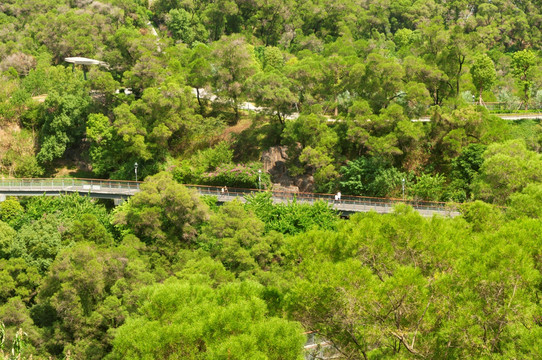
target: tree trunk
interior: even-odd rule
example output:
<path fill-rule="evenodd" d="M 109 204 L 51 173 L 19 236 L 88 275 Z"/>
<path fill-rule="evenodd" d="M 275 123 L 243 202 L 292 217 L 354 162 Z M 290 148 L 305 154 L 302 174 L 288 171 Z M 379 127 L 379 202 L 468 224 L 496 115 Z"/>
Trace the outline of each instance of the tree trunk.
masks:
<path fill-rule="evenodd" d="M 201 102 L 199 88 L 196 87 L 197 100 L 200 107 L 201 108 L 203 107 Z"/>

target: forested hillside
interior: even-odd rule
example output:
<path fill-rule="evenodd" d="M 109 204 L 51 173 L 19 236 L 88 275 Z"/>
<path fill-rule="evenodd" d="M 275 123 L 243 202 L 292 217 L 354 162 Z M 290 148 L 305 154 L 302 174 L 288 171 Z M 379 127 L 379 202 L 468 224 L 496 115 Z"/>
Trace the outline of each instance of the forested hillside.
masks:
<path fill-rule="evenodd" d="M 3 0 L 0 4 L 0 174 L 4 177 L 83 177 L 133 180 L 136 162 L 142 191 L 120 206 L 73 195 L 54 198 L 10 198 L 0 203 L 0 358 L 71 359 L 301 359 L 308 332 L 314 332 L 330 353 L 345 359 L 391 359 L 540 358 L 542 343 L 541 268 L 542 128 L 537 120 L 506 121 L 498 114 L 542 112 L 542 5 L 534 1 L 491 1 L 207 0 Z M 343 221 L 326 203 L 273 205 L 269 194 L 261 193 L 246 200 L 218 206 L 215 198 L 199 197 L 180 184 L 196 184 L 265 189 L 284 187 L 295 190 L 463 203 L 460 217 L 424 219 L 407 206 L 398 206 L 392 215 L 360 214 Z M 282 172 L 267 168 L 261 160 L 271 153 L 281 154 Z M 70 65 L 67 56 L 97 59 L 104 65 Z"/>
<path fill-rule="evenodd" d="M 542 344 L 542 308 L 540 303 L 542 231 L 540 194 L 506 210 L 479 201 L 464 205 L 462 217 L 425 219 L 406 205 L 396 207 L 394 214 L 361 213 L 342 221 L 325 203 L 273 205 L 265 192 L 248 198 L 248 203 L 232 202 L 218 207 L 213 198 L 200 198 L 164 172 L 148 177 L 137 196 L 110 212 L 102 205 L 80 195 L 26 198 L 22 204 L 12 198 L 0 203 L 0 358 L 38 359 L 303 359 L 306 333 L 316 331 L 327 352 L 345 359 L 391 359 L 538 358 Z"/>
<path fill-rule="evenodd" d="M 172 171 L 179 182 L 255 187 L 262 152 L 273 146 L 286 146 L 288 175 L 294 184 L 306 179 L 303 190 L 374 196 L 399 196 L 404 177 L 408 198 L 449 201 L 478 199 L 506 204 L 509 195 L 541 177 L 537 172 L 540 129 L 538 122 L 505 122 L 491 113 L 542 108 L 542 79 L 540 75 L 541 13 L 538 5 L 530 2 L 404 2 L 295 1 L 255 2 L 109 1 L 5 1 L 1 4 L 0 65 L 3 86 L 0 96 L 1 171 L 7 175 L 21 177 L 50 176 L 70 166 L 86 177 L 133 179 L 133 163 L 138 162 L 142 177 L 164 170 Z M 521 184 L 513 184 L 498 173 L 504 166 L 493 166 L 492 158 L 503 155 L 510 156 L 503 169 L 512 173 L 515 166 L 522 169 Z M 63 59 L 77 55 L 104 61 L 108 66 L 76 66 L 74 70 Z M 238 184 L 228 174 L 235 166 L 247 177 Z M 258 112 L 241 110 L 247 100 L 262 109 Z M 431 122 L 411 122 L 424 116 Z M 88 81 L 83 80 L 83 70 L 88 71 Z M 528 157 L 532 166 L 520 164 Z M 487 146 L 497 147 L 486 153 Z"/>

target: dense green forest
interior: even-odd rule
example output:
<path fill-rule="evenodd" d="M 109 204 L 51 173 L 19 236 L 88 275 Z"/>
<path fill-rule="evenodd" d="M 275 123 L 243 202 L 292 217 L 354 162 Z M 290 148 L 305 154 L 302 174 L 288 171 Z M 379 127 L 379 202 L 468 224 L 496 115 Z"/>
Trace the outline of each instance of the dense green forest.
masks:
<path fill-rule="evenodd" d="M 307 333 L 315 332 L 328 351 L 344 359 L 387 359 L 540 358 L 542 349 L 542 243 L 542 128 L 537 120 L 505 121 L 497 113 L 525 113 L 542 109 L 542 4 L 535 1 L 483 1 L 233 0 L 198 1 L 182 0 L 3 0 L 0 4 L 0 174 L 4 177 L 85 177 L 133 180 L 137 161 L 142 191 L 120 206 L 73 195 L 54 198 L 10 198 L 0 203 L 0 358 L 71 359 L 303 359 Z M 401 197 L 404 178 L 407 199 L 460 202 L 461 217 L 425 219 L 407 206 L 398 205 L 392 215 L 358 214 L 345 221 L 325 203 L 274 205 L 268 192 L 220 206 L 214 198 L 199 197 L 181 184 L 259 188 L 259 173 L 265 189 L 296 185 L 299 190 L 381 197 Z M 274 149 L 281 149 L 287 172 L 279 177 L 264 166 L 261 156 Z M 104 61 L 104 66 L 72 66 L 63 59 L 78 56 Z"/>
<path fill-rule="evenodd" d="M 0 349 L 6 358 L 65 359 L 303 359 L 306 332 L 314 331 L 330 345 L 326 350 L 345 359 L 390 359 L 539 358 L 542 347 L 542 307 L 540 303 L 542 231 L 541 186 L 528 185 L 531 196 L 521 194 L 507 210 L 479 201 L 463 204 L 462 217 L 425 219 L 405 204 L 396 206 L 394 214 L 360 213 L 344 221 L 325 203 L 273 205 L 268 193 L 259 193 L 248 198 L 246 204 L 236 201 L 217 206 L 215 198 L 201 198 L 174 180 L 169 172 L 147 177 L 139 192 L 129 201 L 111 210 L 102 204 L 77 195 L 5 200 L 0 206 Z M 20 357 L 9 355 L 13 346 Z"/>
<path fill-rule="evenodd" d="M 506 205 L 510 194 L 522 190 L 528 183 L 539 181 L 540 124 L 532 121 L 508 122 L 493 116 L 495 105 L 503 112 L 542 108 L 542 83 L 540 54 L 542 14 L 536 3 L 491 1 L 478 3 L 425 1 L 421 2 L 287 1 L 261 2 L 155 0 L 151 3 L 117 0 L 108 2 L 88 1 L 4 1 L 0 6 L 0 64 L 2 87 L 0 94 L 1 147 L 0 171 L 7 176 L 30 177 L 57 175 L 66 167 L 82 177 L 133 179 L 133 164 L 138 161 L 142 178 L 167 169 L 179 182 L 256 187 L 261 153 L 274 146 L 287 147 L 288 177 L 306 180 L 305 191 L 332 192 L 340 189 L 344 194 L 398 197 L 404 177 L 409 198 L 460 202 L 477 199 Z M 63 58 L 81 56 L 103 60 L 108 66 L 70 66 Z M 243 111 L 247 100 L 262 111 Z M 237 167 L 243 178 L 228 176 Z M 501 171 L 516 175 L 521 179 L 502 177 Z M 411 122 L 426 116 L 431 122 Z M 84 81 L 83 70 L 88 71 L 88 81 Z"/>

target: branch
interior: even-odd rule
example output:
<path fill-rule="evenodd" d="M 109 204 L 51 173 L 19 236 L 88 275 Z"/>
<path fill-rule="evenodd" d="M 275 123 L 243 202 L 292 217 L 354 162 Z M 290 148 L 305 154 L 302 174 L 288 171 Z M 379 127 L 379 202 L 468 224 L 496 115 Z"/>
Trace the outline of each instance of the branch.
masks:
<path fill-rule="evenodd" d="M 413 337 L 411 346 L 412 348 L 414 347 L 415 341 L 419 327 L 425 315 L 427 310 L 431 303 L 431 299 L 430 299 L 422 315 L 418 321 L 415 332 Z"/>
<path fill-rule="evenodd" d="M 390 331 L 392 335 L 396 337 L 404 346 L 411 354 L 418 356 L 425 359 L 426 357 L 414 349 L 413 347 L 409 346 L 407 342 L 404 338 L 404 336 L 397 333 L 393 331 Z"/>

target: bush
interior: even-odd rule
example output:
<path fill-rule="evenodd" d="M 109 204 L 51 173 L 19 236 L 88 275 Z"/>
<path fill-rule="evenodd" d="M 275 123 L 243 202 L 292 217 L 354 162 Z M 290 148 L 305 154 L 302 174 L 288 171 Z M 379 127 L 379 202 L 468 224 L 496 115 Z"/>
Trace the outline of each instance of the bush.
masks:
<path fill-rule="evenodd" d="M 202 174 L 201 179 L 201 183 L 209 185 L 226 186 L 242 188 L 246 188 L 257 189 L 261 183 L 261 188 L 267 188 L 271 183 L 269 174 L 262 171 L 261 174 L 257 171 L 262 169 L 260 163 L 253 162 L 245 165 L 241 164 L 228 164 L 218 168 L 214 171 Z"/>

